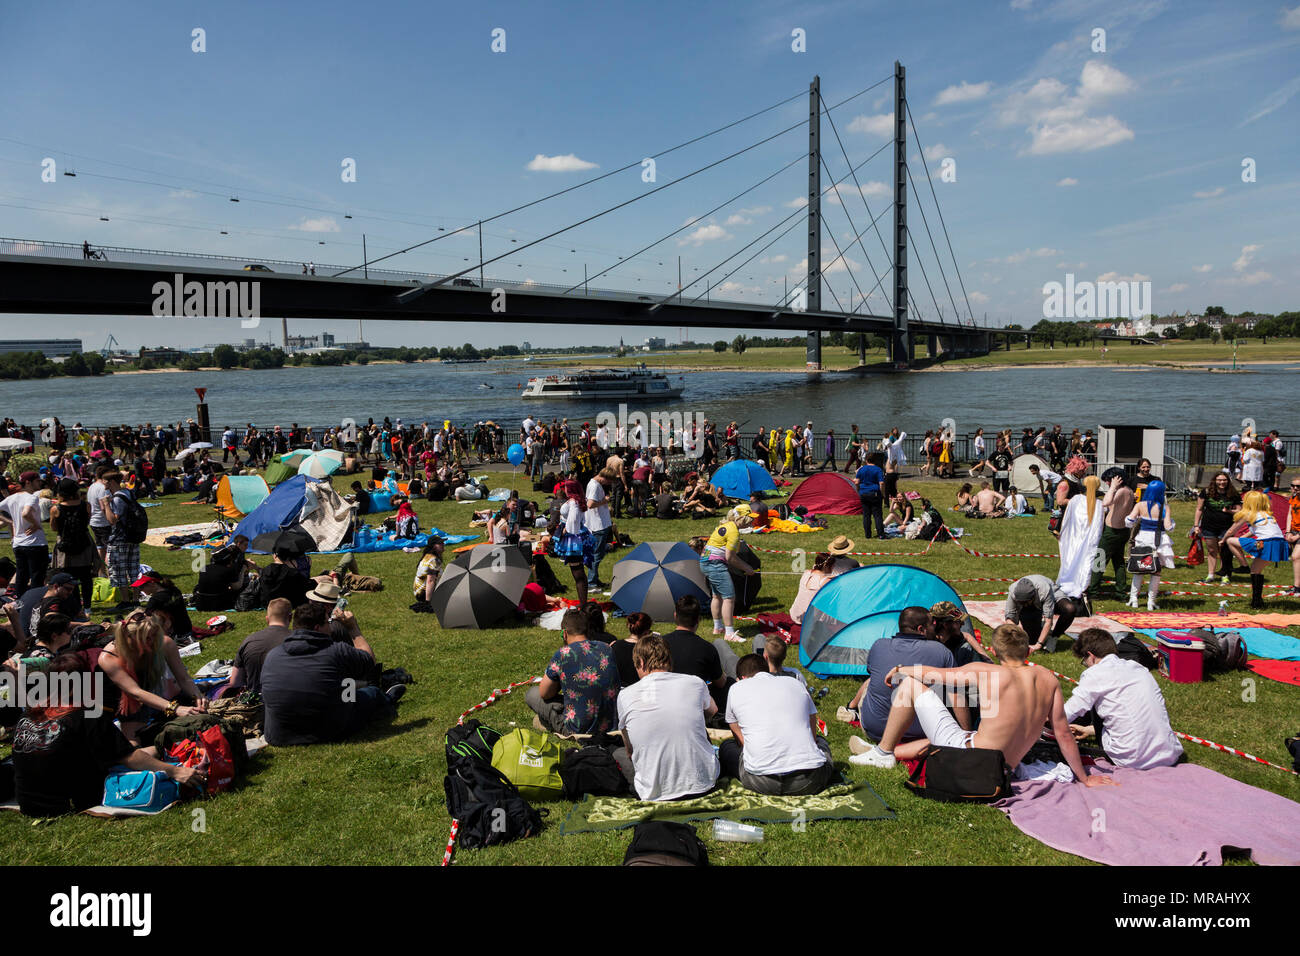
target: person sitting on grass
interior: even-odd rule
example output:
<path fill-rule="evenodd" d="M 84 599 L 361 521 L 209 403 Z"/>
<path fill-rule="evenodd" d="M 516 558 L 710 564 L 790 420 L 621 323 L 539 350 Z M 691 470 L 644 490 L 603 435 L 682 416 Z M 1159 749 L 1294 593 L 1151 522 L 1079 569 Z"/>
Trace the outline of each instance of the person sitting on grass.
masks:
<path fill-rule="evenodd" d="M 896 533 L 903 533 L 913 521 L 915 517 L 914 507 L 904 492 L 899 492 L 890 499 L 890 510 L 883 520 L 885 529 L 896 529 Z"/>
<path fill-rule="evenodd" d="M 992 643 L 1000 664 L 973 663 L 961 668 L 934 668 L 921 665 L 897 666 L 877 677 L 894 689 L 889 719 L 877 747 L 849 758 L 851 763 L 882 768 L 894 767 L 897 761 L 918 758 L 931 746 L 1001 751 L 1007 765 L 1014 770 L 1040 736 L 1045 725 L 1050 725 L 1062 753 L 1076 780 L 1090 787 L 1116 784 L 1109 776 L 1089 775 L 1083 764 L 1065 713 L 1063 695 L 1057 678 L 1047 669 L 1028 665 L 1029 638 L 1019 626 L 1003 624 L 993 632 Z M 948 710 L 937 691 L 950 689 L 961 695 L 982 680 L 988 691 L 979 694 L 980 720 L 977 730 L 964 729 Z M 915 720 L 921 724 L 923 738 L 903 744 L 904 732 Z"/>
<path fill-rule="evenodd" d="M 972 503 L 973 499 L 973 487 L 971 483 L 967 482 L 962 484 L 957 494 L 955 504 L 952 509 L 953 511 L 965 513 Z"/>
<path fill-rule="evenodd" d="M 835 576 L 832 570 L 835 558 L 828 552 L 820 552 L 816 556 L 812 567 L 803 572 L 797 586 L 796 595 L 788 613 L 792 620 L 797 624 L 801 624 L 804 615 L 818 591 Z"/>
<path fill-rule="evenodd" d="M 132 587 L 138 589 L 147 599 L 144 610 L 154 617 L 167 635 L 181 647 L 193 642 L 193 629 L 185 599 L 180 589 L 171 579 L 159 572 L 142 565 L 140 577 L 133 582 Z"/>
<path fill-rule="evenodd" d="M 659 636 L 653 629 L 653 620 L 649 615 L 642 612 L 633 612 L 626 617 L 629 635 L 626 639 L 614 641 L 611 645 L 619 675 L 621 686 L 627 688 L 639 680 L 633 661 L 633 651 L 637 642 L 642 638 L 652 633 Z"/>
<path fill-rule="evenodd" d="M 763 649 L 761 654 L 770 673 L 775 676 L 783 676 L 792 678 L 806 689 L 807 685 L 806 679 L 802 673 L 796 669 L 783 666 L 787 655 L 788 646 L 782 638 L 775 634 L 768 634 L 763 641 Z"/>
<path fill-rule="evenodd" d="M 659 484 L 657 493 L 653 500 L 656 518 L 662 520 L 674 520 L 679 517 L 678 506 L 672 492 L 672 486 L 670 481 L 665 480 Z"/>
<path fill-rule="evenodd" d="M 974 495 L 974 506 L 969 512 L 971 517 L 997 518 L 1006 516 L 1006 511 L 1003 506 L 1006 500 L 1005 496 L 993 490 L 989 482 L 985 481 L 981 483 L 981 490 Z"/>
<path fill-rule="evenodd" d="M 729 695 L 725 717 L 735 739 L 726 741 L 720 746 L 720 760 L 723 774 L 738 779 L 746 789 L 764 794 L 783 795 L 815 794 L 824 790 L 834 775 L 835 769 L 829 744 L 817 731 L 817 708 L 806 692 L 792 682 L 782 680 L 769 670 L 771 660 L 749 653 L 740 659 L 736 668 L 738 681 Z"/>
<path fill-rule="evenodd" d="M 439 578 L 444 568 L 443 556 L 445 548 L 445 539 L 439 536 L 430 538 L 422 552 L 413 583 L 413 591 L 416 602 L 426 604 L 430 603 Z"/>
<path fill-rule="evenodd" d="M 267 653 L 280 646 L 289 634 L 293 608 L 287 599 L 277 598 L 268 603 L 265 613 L 266 627 L 247 636 L 239 645 L 227 683 L 229 690 L 245 687 L 260 694 L 262 669 Z"/>
<path fill-rule="evenodd" d="M 265 656 L 261 677 L 261 691 L 265 707 L 265 737 L 272 746 L 299 746 L 345 739 L 375 720 L 393 716 L 407 685 L 397 683 L 385 693 L 378 685 L 379 669 L 373 652 L 351 611 L 335 609 L 338 588 L 321 584 L 293 613 L 293 631 Z M 331 616 L 348 626 L 351 642 L 337 641 L 330 632 Z"/>
<path fill-rule="evenodd" d="M 1187 759 L 1171 726 L 1163 696 L 1150 671 L 1139 662 L 1119 657 L 1113 636 L 1100 628 L 1087 628 L 1074 641 L 1071 650 L 1083 663 L 1086 669 L 1065 704 L 1065 714 L 1075 738 L 1082 740 L 1098 735 L 1107 759 L 1117 766 L 1141 770 L 1174 765 Z"/>
<path fill-rule="evenodd" d="M 259 605 L 265 607 L 273 598 L 282 597 L 287 599 L 296 607 L 302 605 L 313 586 L 312 580 L 299 570 L 299 553 L 295 548 L 281 546 L 275 548 L 273 555 L 273 563 L 262 572 L 259 579 L 260 597 Z"/>
<path fill-rule="evenodd" d="M 588 617 L 581 608 L 571 608 L 562 616 L 561 627 L 564 643 L 553 655 L 540 682 L 529 687 L 524 699 L 536 715 L 535 727 L 562 734 L 589 734 L 606 732 L 614 726 L 617 715 L 616 704 L 620 686 L 617 668 L 610 645 L 588 639 Z"/>
<path fill-rule="evenodd" d="M 71 689 L 61 681 L 51 680 L 52 699 L 39 706 L 29 706 L 15 725 L 12 742 L 15 791 L 20 810 L 25 816 L 45 818 L 86 810 L 103 802 L 106 775 L 114 766 L 123 765 L 132 770 L 161 771 L 179 784 L 203 788 L 207 777 L 202 769 L 161 762 L 153 754 L 153 747 L 138 749 L 114 724 L 113 712 L 104 709 L 102 699 L 81 700 L 63 698 Z M 82 670 L 82 661 L 76 654 L 60 654 L 48 663 L 48 675 L 73 675 Z"/>
<path fill-rule="evenodd" d="M 419 534 L 419 519 L 406 495 L 400 494 L 393 497 L 393 501 L 398 507 L 395 524 L 397 538 L 416 538 Z"/>
<path fill-rule="evenodd" d="M 718 712 L 705 684 L 695 676 L 674 671 L 674 662 L 665 639 L 649 634 L 639 640 L 633 650 L 633 662 L 640 680 L 617 694 L 617 723 L 623 734 L 624 746 L 614 750 L 614 757 L 641 801 L 688 800 L 703 795 L 716 787 L 721 767 L 709 739 L 705 722 Z"/>
<path fill-rule="evenodd" d="M 934 639 L 940 642 L 954 655 L 954 666 L 959 666 L 979 660 L 988 660 L 989 656 L 972 633 L 964 629 L 967 616 L 954 602 L 944 601 L 933 605 L 930 610 Z"/>
<path fill-rule="evenodd" d="M 123 733 L 138 746 L 137 733 L 147 724 L 160 718 L 167 719 L 205 711 L 207 702 L 181 660 L 177 645 L 163 630 L 156 620 L 142 609 L 135 609 L 112 628 L 113 638 L 98 657 L 97 665 L 120 691 L 116 712 Z M 183 704 L 166 690 L 168 683 L 176 685 L 193 704 Z"/>

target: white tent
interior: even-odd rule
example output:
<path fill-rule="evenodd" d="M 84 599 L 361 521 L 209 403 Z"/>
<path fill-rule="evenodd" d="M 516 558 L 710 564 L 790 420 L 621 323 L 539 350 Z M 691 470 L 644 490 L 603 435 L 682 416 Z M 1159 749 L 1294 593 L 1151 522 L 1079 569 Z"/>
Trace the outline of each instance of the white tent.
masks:
<path fill-rule="evenodd" d="M 1010 484 L 1016 487 L 1020 493 L 1028 498 L 1038 493 L 1038 481 L 1029 470 L 1029 466 L 1036 465 L 1043 471 L 1050 470 L 1048 463 L 1036 455 L 1030 454 L 1021 454 L 1014 459 L 1010 474 Z"/>

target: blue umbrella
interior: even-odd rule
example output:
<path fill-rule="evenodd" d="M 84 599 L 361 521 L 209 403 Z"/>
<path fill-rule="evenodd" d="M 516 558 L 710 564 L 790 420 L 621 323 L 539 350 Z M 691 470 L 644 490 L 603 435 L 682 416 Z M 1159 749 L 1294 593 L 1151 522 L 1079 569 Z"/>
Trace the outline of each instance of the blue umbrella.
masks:
<path fill-rule="evenodd" d="M 673 620 L 675 601 L 691 593 L 706 607 L 710 600 L 707 583 L 699 567 L 699 556 L 684 542 L 646 542 L 637 546 L 615 564 L 611 584 L 611 600 L 626 613 L 639 611 L 647 614 L 657 621 Z"/>
<path fill-rule="evenodd" d="M 724 465 L 715 472 L 711 478 L 711 482 L 721 488 L 728 497 L 739 499 L 747 499 L 752 492 L 775 489 L 776 485 L 772 477 L 763 466 L 754 461 L 742 459 L 738 459 Z"/>
<path fill-rule="evenodd" d="M 941 601 L 950 601 L 963 610 L 964 606 L 957 592 L 939 576 L 919 568 L 904 565 L 882 564 L 868 566 L 839 575 L 818 591 L 802 620 L 800 638 L 800 663 L 818 677 L 867 674 L 867 653 L 872 643 L 883 637 L 894 637 L 898 632 L 899 612 L 906 607 L 919 606 L 928 608 Z"/>

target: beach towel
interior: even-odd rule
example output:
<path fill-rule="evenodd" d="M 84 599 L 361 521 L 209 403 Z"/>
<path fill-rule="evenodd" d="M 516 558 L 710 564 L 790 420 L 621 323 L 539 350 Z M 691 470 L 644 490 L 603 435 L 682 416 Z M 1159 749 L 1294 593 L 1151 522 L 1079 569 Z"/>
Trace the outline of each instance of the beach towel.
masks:
<path fill-rule="evenodd" d="M 839 819 L 868 820 L 895 819 L 895 815 L 865 781 L 835 785 L 816 795 L 780 796 L 759 794 L 744 788 L 739 781 L 732 780 L 726 787 L 704 796 L 688 800 L 651 802 L 627 798 L 589 796 L 574 805 L 558 831 L 562 834 L 608 831 L 627 828 L 650 819 L 680 822 L 691 822 L 718 818 L 739 821 L 754 821 L 760 824 Z"/>
<path fill-rule="evenodd" d="M 425 533 L 406 538 L 399 537 L 394 533 L 377 530 L 368 526 L 363 526 L 356 532 L 352 546 L 333 553 L 348 551 L 356 553 L 371 553 L 411 549 L 422 550 L 428 543 L 430 536 L 442 536 L 446 544 L 450 545 L 478 539 L 479 535 L 454 535 L 445 533 L 436 528 L 431 528 Z"/>
<path fill-rule="evenodd" d="M 1120 786 L 1087 788 L 1077 783 L 1046 781 L 1012 782 L 1013 796 L 995 804 L 1022 832 L 1052 848 L 1108 865 L 1159 866 L 1221 865 L 1225 856 L 1243 852 L 1260 865 L 1300 865 L 1300 803 L 1236 781 L 1196 763 L 1138 771 L 1099 762 L 1096 769 L 1113 774 Z M 1222 812 L 1206 812 L 1208 808 L 1219 808 Z"/>
<path fill-rule="evenodd" d="M 1247 670 L 1266 678 L 1300 687 L 1300 663 L 1289 661 L 1263 659 L 1251 660 L 1247 665 Z"/>
<path fill-rule="evenodd" d="M 1300 639 L 1287 636 L 1263 628 L 1251 627 L 1234 628 L 1231 629 L 1240 635 L 1246 643 L 1249 654 L 1258 657 L 1281 661 L 1300 661 Z M 1140 629 L 1154 645 L 1158 631 L 1167 629 Z M 1215 630 L 1225 630 L 1221 626 Z"/>
<path fill-rule="evenodd" d="M 1231 612 L 1221 617 L 1216 610 L 1178 612 L 1156 611 L 1122 611 L 1112 612 L 1111 617 L 1131 628 L 1161 628 L 1188 629 L 1200 626 L 1214 627 L 1218 629 L 1249 627 L 1300 627 L 1300 614 Z"/>
<path fill-rule="evenodd" d="M 963 601 L 966 610 L 974 617 L 983 622 L 993 629 L 1006 622 L 1005 611 L 1005 603 L 1001 601 Z M 1095 627 L 1111 632 L 1126 630 L 1117 620 L 1107 616 L 1096 615 L 1089 617 L 1077 617 L 1066 632 L 1070 635 L 1077 635 L 1085 629 Z"/>

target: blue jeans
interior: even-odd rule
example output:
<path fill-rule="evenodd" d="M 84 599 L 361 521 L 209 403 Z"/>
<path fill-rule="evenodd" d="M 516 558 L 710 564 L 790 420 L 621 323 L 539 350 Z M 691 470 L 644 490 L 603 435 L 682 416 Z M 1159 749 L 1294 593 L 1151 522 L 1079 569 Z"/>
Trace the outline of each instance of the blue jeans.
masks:
<path fill-rule="evenodd" d="M 589 586 L 595 586 L 599 579 L 598 572 L 599 565 L 607 549 L 612 536 L 612 527 L 592 532 L 593 542 L 593 556 L 587 579 Z"/>
<path fill-rule="evenodd" d="M 351 706 L 348 722 L 347 736 L 356 733 L 372 721 L 391 712 L 391 707 L 386 696 L 378 686 L 370 685 L 357 688 L 355 701 Z"/>
<path fill-rule="evenodd" d="M 726 561 L 711 560 L 706 557 L 700 557 L 700 569 L 707 581 L 711 592 L 723 599 L 733 599 L 735 595 L 735 588 Z"/>

